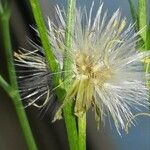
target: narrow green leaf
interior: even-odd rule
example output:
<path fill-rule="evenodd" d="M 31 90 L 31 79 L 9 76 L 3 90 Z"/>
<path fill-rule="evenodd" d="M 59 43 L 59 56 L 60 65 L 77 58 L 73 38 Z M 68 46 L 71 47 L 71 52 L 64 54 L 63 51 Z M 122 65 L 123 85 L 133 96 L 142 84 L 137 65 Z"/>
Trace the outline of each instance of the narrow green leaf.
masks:
<path fill-rule="evenodd" d="M 146 50 L 150 50 L 150 24 L 147 29 L 147 33 L 146 46 Z M 145 63 L 145 67 L 146 73 L 150 73 L 150 57 L 146 59 L 149 60 Z M 150 89 L 150 80 L 148 80 L 148 85 Z"/>
<path fill-rule="evenodd" d="M 136 25 L 136 30 L 138 30 L 138 16 L 136 10 L 132 1 L 133 0 L 128 0 L 129 4 L 132 17 L 134 23 L 135 21 Z"/>
<path fill-rule="evenodd" d="M 150 50 L 150 24 L 147 28 L 147 32 L 146 43 L 146 50 Z"/>
<path fill-rule="evenodd" d="M 147 15 L 148 17 L 147 8 L 147 0 L 139 0 L 138 3 L 138 18 L 139 30 L 143 29 L 141 30 L 143 30 L 140 35 L 141 35 L 141 36 L 143 40 L 145 45 L 144 50 L 146 47 L 147 33 Z"/>

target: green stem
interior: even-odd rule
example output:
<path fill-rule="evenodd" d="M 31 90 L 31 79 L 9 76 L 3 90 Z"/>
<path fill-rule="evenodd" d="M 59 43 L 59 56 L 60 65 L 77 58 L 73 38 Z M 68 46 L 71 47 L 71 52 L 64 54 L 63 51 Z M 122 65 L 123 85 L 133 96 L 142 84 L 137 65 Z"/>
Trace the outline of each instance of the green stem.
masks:
<path fill-rule="evenodd" d="M 10 13 L 9 9 L 8 8 L 4 8 L 3 10 L 2 6 L 1 6 L 0 19 L 2 33 L 2 37 L 3 43 L 5 49 L 5 53 L 7 61 L 7 66 L 9 77 L 10 82 L 14 89 L 15 87 L 16 91 L 17 89 L 16 90 L 17 85 L 15 70 L 13 63 L 12 49 L 11 44 L 9 27 Z M 1 3 L 0 6 L 1 5 L 2 5 Z"/>
<path fill-rule="evenodd" d="M 7 83 L 1 75 L 0 76 L 0 85 L 8 94 L 12 99 L 13 97 L 13 90 L 11 86 Z"/>
<path fill-rule="evenodd" d="M 28 145 L 29 150 L 37 150 L 36 146 L 34 142 L 32 134 L 30 129 L 29 124 L 27 120 L 26 114 L 23 108 L 18 92 L 13 89 L 2 77 L 1 75 L 0 78 L 0 84 L 6 92 L 11 98 L 12 99 L 14 104 L 15 104 L 15 107 L 19 120 L 21 126 Z"/>
<path fill-rule="evenodd" d="M 67 18 L 67 23 L 65 37 L 65 45 L 66 47 L 64 57 L 64 70 L 70 70 L 71 72 L 72 68 L 72 63 L 73 65 L 72 56 L 72 40 L 74 39 L 72 39 L 74 27 L 74 15 L 76 0 L 68 0 Z M 70 73 L 67 72 L 64 72 L 64 81 L 67 77 L 67 80 L 71 80 L 70 81 L 72 80 L 72 76 L 70 74 L 72 73 L 68 72 Z M 71 79 L 68 79 L 68 75 L 69 73 L 69 78 Z"/>
<path fill-rule="evenodd" d="M 1 6 L 0 17 L 1 27 L 2 37 L 4 45 L 7 62 L 7 63 L 9 78 L 11 85 L 7 85 L 9 84 L 0 76 L 0 84 L 9 95 L 11 97 L 15 107 L 18 117 L 19 121 L 23 131 L 29 150 L 37 150 L 36 145 L 34 141 L 32 133 L 29 125 L 28 120 L 26 116 L 26 114 L 23 108 L 23 107 L 19 94 L 18 89 L 16 76 L 15 69 L 14 65 L 13 60 L 12 50 L 10 37 L 9 26 L 10 12 L 8 12 L 8 9 L 3 11 Z M 19 104 L 19 108 L 18 106 Z"/>
<path fill-rule="evenodd" d="M 66 80 L 69 82 L 64 82 L 64 88 L 67 90 L 65 91 L 69 90 L 69 89 L 71 82 L 72 78 L 72 74 L 71 69 L 73 72 L 72 67 L 72 65 L 73 63 L 71 55 L 72 53 L 72 38 L 74 27 L 74 14 L 76 2 L 76 0 L 68 0 L 67 11 L 67 23 L 65 37 L 65 45 L 66 47 L 64 55 L 64 65 L 63 67 L 64 71 L 66 70 L 70 70 L 69 72 L 64 72 L 64 80 Z M 63 110 L 64 114 L 67 131 L 70 148 L 72 150 L 77 150 L 78 148 L 78 141 L 77 128 L 75 115 L 73 113 L 73 108 L 74 110 L 73 103 L 71 103 L 71 99 L 70 98 L 70 103 L 67 103 L 64 108 Z"/>
<path fill-rule="evenodd" d="M 41 9 L 39 2 L 39 0 L 30 0 L 30 1 L 32 8 L 33 14 L 35 19 L 39 34 L 42 44 L 45 54 L 45 56 L 47 60 L 50 71 L 52 71 L 54 73 L 60 72 L 60 68 L 58 63 L 57 62 L 53 53 L 53 50 L 49 41 L 49 40 L 46 27 L 44 21 L 42 14 Z M 61 78 L 61 74 L 57 74 L 53 75 L 53 83 L 54 87 L 56 87 L 60 84 Z M 62 93 L 64 93 L 61 88 L 57 88 L 56 91 L 56 93 L 63 95 Z M 61 101 L 63 98 L 62 96 L 62 98 Z"/>
<path fill-rule="evenodd" d="M 80 118 L 79 116 L 78 121 L 78 132 L 79 140 L 78 138 L 79 142 L 79 150 L 86 150 L 86 113 Z"/>
<path fill-rule="evenodd" d="M 76 121 L 75 117 L 73 113 L 73 108 L 72 103 L 68 103 L 64 108 L 63 110 L 65 122 L 67 131 L 68 138 L 70 150 L 78 150 L 78 139 L 77 130 Z"/>
<path fill-rule="evenodd" d="M 34 16 L 37 26 L 40 36 L 45 53 L 48 63 L 49 67 L 52 72 L 58 72 L 60 71 L 59 66 L 56 61 L 55 58 L 54 54 L 53 56 L 53 51 L 49 42 L 49 41 L 46 28 L 45 25 L 42 15 L 42 14 L 39 2 L 38 0 L 30 0 L 31 5 Z M 72 113 L 72 106 L 73 105 L 69 104 L 64 108 L 64 116 L 67 130 L 68 138 L 69 143 L 70 147 L 71 150 L 77 150 L 78 148 L 78 143 L 77 138 L 78 140 L 76 125 L 76 120 L 73 114 Z M 57 88 L 56 91 L 56 93 L 59 99 L 62 100 L 64 99 L 65 93 L 63 89 Z M 53 78 L 53 86 L 58 86 L 61 79 L 60 75 L 55 75 Z M 67 43 L 70 42 L 69 38 L 67 38 Z M 70 28 L 70 22 L 69 24 L 69 30 Z M 72 7 L 73 9 L 72 5 L 68 5 Z M 68 87 L 67 85 L 64 87 Z M 67 68 L 64 69 L 67 70 Z M 72 31 L 72 28 L 71 29 Z"/>

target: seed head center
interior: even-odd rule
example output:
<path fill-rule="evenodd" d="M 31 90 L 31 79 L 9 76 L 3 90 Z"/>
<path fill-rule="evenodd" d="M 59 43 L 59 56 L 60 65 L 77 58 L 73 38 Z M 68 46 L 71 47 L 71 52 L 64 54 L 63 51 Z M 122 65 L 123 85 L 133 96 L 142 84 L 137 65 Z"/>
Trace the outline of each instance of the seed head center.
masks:
<path fill-rule="evenodd" d="M 93 54 L 93 56 L 86 54 L 79 53 L 81 54 L 76 54 L 76 65 L 78 77 L 79 76 L 83 77 L 82 76 L 86 77 L 86 79 L 90 80 L 92 83 L 97 85 L 102 86 L 105 82 L 111 78 L 112 74 L 110 68 L 109 68 L 104 65 L 105 66 L 100 66 L 98 62 L 95 60 L 95 56 Z"/>

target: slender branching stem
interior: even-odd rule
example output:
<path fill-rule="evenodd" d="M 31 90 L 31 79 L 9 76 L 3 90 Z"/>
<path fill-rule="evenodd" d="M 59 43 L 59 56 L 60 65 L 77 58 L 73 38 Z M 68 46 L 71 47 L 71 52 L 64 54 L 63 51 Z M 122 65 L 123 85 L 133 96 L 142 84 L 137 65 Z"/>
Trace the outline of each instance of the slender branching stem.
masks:
<path fill-rule="evenodd" d="M 4 89 L 6 93 L 8 93 L 11 98 L 13 98 L 13 92 L 14 94 L 12 87 L 6 82 L 4 78 L 0 75 L 0 86 Z"/>
<path fill-rule="evenodd" d="M 21 126 L 28 146 L 29 150 L 37 150 L 36 144 L 35 144 L 33 136 L 29 125 L 28 120 L 21 101 L 18 89 L 16 76 L 14 64 L 13 59 L 12 49 L 10 35 L 9 26 L 10 14 L 9 9 L 5 6 L 7 8 L 2 8 L 2 4 L 0 4 L 1 5 L 0 10 L 0 15 L 1 31 L 4 48 L 7 61 L 8 75 L 9 73 L 10 86 L 0 75 L 0 84 L 8 94 L 11 98 L 14 104 L 19 120 Z"/>

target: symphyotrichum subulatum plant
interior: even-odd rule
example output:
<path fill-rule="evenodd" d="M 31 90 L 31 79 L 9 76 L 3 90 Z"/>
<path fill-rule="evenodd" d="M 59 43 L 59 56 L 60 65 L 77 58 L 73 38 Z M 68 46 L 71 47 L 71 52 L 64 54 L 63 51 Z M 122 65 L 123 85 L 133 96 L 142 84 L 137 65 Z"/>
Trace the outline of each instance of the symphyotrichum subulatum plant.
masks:
<path fill-rule="evenodd" d="M 54 121 L 61 118 L 63 108 L 70 100 L 74 106 L 74 114 L 79 118 L 83 116 L 89 109 L 91 106 L 95 111 L 95 118 L 97 122 L 104 121 L 105 116 L 111 115 L 114 121 L 115 126 L 119 133 L 119 128 L 124 129 L 127 122 L 134 116 L 131 110 L 137 110 L 143 107 L 148 107 L 148 89 L 146 83 L 149 75 L 144 72 L 143 65 L 144 59 L 150 56 L 150 52 L 141 52 L 137 50 L 136 43 L 140 40 L 138 35 L 142 32 L 134 33 L 134 24 L 126 25 L 126 19 L 121 16 L 120 10 L 116 11 L 108 21 L 107 12 L 103 12 L 103 4 L 101 3 L 94 18 L 92 18 L 93 14 L 93 9 L 94 3 L 93 3 L 89 12 L 76 9 L 75 13 L 74 30 L 73 34 L 71 35 L 73 39 L 73 45 L 71 51 L 68 51 L 68 55 L 72 61 L 72 70 L 63 70 L 64 54 L 66 47 L 64 40 L 65 39 L 66 19 L 65 13 L 57 6 L 56 9 L 57 15 L 56 24 L 49 19 L 48 20 L 49 30 L 48 28 L 49 40 L 52 46 L 55 57 L 61 68 L 61 72 L 49 73 L 47 63 L 42 48 L 34 44 L 35 49 L 32 53 L 26 50 L 14 55 L 17 59 L 18 65 L 28 67 L 33 74 L 25 77 L 24 84 L 28 84 L 28 81 L 32 81 L 33 85 L 25 91 L 21 89 L 21 93 L 26 95 L 24 98 L 28 100 L 28 105 L 33 105 L 39 107 L 43 106 L 44 107 L 49 105 L 53 96 L 53 92 L 60 86 L 63 87 L 64 84 L 71 81 L 71 86 L 67 89 L 65 98 L 62 104 L 59 108 L 54 118 Z M 56 87 L 50 88 L 50 82 L 52 74 L 64 74 L 64 72 L 68 72 L 68 82 L 67 78 Z M 43 103 L 39 106 L 38 104 L 41 97 L 45 97 Z"/>

